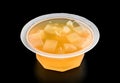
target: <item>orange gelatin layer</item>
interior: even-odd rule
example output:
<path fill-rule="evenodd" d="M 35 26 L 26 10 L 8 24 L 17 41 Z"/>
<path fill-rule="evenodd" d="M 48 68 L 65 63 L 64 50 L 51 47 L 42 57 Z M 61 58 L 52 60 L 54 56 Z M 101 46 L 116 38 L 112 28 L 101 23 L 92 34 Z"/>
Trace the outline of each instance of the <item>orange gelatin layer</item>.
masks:
<path fill-rule="evenodd" d="M 53 70 L 63 72 L 77 67 L 80 66 L 81 63 L 83 59 L 84 55 L 84 54 L 77 56 L 69 58 L 63 58 L 65 59 L 60 58 L 62 59 L 54 58 L 50 58 L 46 57 L 36 54 L 36 57 L 37 59 L 42 65 L 45 69 Z"/>

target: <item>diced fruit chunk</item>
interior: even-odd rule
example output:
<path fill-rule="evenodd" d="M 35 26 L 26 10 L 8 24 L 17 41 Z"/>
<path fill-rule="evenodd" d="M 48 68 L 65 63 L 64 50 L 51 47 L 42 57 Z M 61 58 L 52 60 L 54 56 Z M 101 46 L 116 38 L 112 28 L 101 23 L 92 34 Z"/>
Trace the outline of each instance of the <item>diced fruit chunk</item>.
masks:
<path fill-rule="evenodd" d="M 63 29 L 64 34 L 65 33 L 69 33 L 71 31 L 69 27 L 68 26 L 64 26 Z"/>
<path fill-rule="evenodd" d="M 66 43 L 65 42 L 64 47 L 65 52 L 72 52 L 77 50 L 77 47 L 72 44 L 68 43 Z"/>
<path fill-rule="evenodd" d="M 74 42 L 73 44 L 80 49 L 82 49 L 86 47 L 91 43 L 92 37 L 90 36 L 86 38 L 83 38 L 82 36 L 81 40 Z"/>
<path fill-rule="evenodd" d="M 45 34 L 44 30 L 39 30 L 36 34 L 40 36 L 42 40 L 43 39 L 45 38 Z"/>
<path fill-rule="evenodd" d="M 59 43 L 55 40 L 48 40 L 50 39 L 46 40 L 44 46 L 43 45 L 43 50 L 49 52 L 53 52 L 51 53 L 55 52 L 56 46 L 57 48 L 57 43 Z"/>
<path fill-rule="evenodd" d="M 45 37 L 45 35 L 44 30 L 40 30 L 35 33 L 30 34 L 31 37 L 39 39 L 37 38 L 41 38 L 44 39 Z"/>
<path fill-rule="evenodd" d="M 66 36 L 68 41 L 71 43 L 81 40 L 81 37 L 76 33 L 74 32 Z"/>
<path fill-rule="evenodd" d="M 83 47 L 82 46 L 85 41 L 85 38 L 80 38 L 82 39 L 73 43 L 71 44 L 73 44 L 78 48 L 81 50 Z"/>
<path fill-rule="evenodd" d="M 46 32 L 50 34 L 56 34 L 57 31 L 58 33 L 61 29 L 61 28 L 51 24 L 52 25 L 49 24 L 47 25 L 46 25 L 44 29 L 45 31 Z"/>
<path fill-rule="evenodd" d="M 80 35 L 81 37 L 85 37 L 85 38 L 89 36 L 90 32 L 88 29 L 84 29 L 84 31 L 82 31 Z"/>
<path fill-rule="evenodd" d="M 73 30 L 79 34 L 80 34 L 81 37 L 87 37 L 88 36 L 90 32 L 85 25 L 81 24 L 81 25 L 74 28 Z"/>
<path fill-rule="evenodd" d="M 68 21 L 66 24 L 67 26 L 72 27 L 73 27 L 73 22 L 72 21 Z"/>
<path fill-rule="evenodd" d="M 72 29 L 74 30 L 74 31 L 80 34 L 81 34 L 83 30 L 82 27 L 78 26 Z"/>
<path fill-rule="evenodd" d="M 87 47 L 91 42 L 92 38 L 92 36 L 88 36 L 84 41 L 82 45 L 83 48 Z"/>
<path fill-rule="evenodd" d="M 46 25 L 44 29 L 46 31 L 44 32 L 51 33 L 52 35 L 53 31 L 53 26 L 52 26 L 48 24 L 49 25 Z"/>
<path fill-rule="evenodd" d="M 37 33 L 29 35 L 29 40 L 31 44 L 35 47 L 41 47 L 43 44 L 42 38 L 40 34 L 41 33 Z"/>

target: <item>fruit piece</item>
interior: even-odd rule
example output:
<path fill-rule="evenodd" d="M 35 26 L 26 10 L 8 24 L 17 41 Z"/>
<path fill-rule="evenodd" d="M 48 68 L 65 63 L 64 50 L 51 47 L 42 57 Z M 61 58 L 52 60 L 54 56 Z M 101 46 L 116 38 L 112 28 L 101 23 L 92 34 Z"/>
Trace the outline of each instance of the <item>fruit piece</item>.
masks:
<path fill-rule="evenodd" d="M 62 29 L 61 28 L 51 24 L 52 25 L 49 24 L 45 26 L 47 27 L 44 28 L 45 32 L 46 32 L 50 34 L 54 34 L 57 35 L 56 32 L 58 32 Z"/>
<path fill-rule="evenodd" d="M 82 36 L 81 40 L 74 42 L 73 44 L 81 50 L 81 49 L 86 48 L 89 44 L 90 46 L 90 44 L 92 41 L 92 36 L 88 36 L 87 38 L 83 38 Z"/>
<path fill-rule="evenodd" d="M 89 29 L 87 28 L 88 27 L 82 24 L 79 24 L 81 25 L 74 28 L 72 29 L 79 34 L 80 34 L 81 37 L 88 37 L 88 36 L 90 33 Z"/>
<path fill-rule="evenodd" d="M 67 26 L 72 27 L 73 27 L 73 22 L 72 21 L 68 21 L 66 24 Z"/>
<path fill-rule="evenodd" d="M 84 29 L 83 32 L 80 33 L 80 36 L 85 38 L 89 36 L 90 35 L 90 31 L 88 29 Z"/>
<path fill-rule="evenodd" d="M 64 26 L 62 31 L 65 33 L 69 33 L 71 31 L 69 27 L 68 26 Z"/>
<path fill-rule="evenodd" d="M 45 35 L 44 30 L 40 30 L 36 32 L 37 33 L 31 34 L 29 36 L 29 40 L 32 45 L 33 46 L 37 48 L 44 46 L 43 45 L 43 40 L 45 37 Z"/>
<path fill-rule="evenodd" d="M 74 32 L 66 36 L 67 40 L 71 43 L 75 42 L 80 40 L 82 38 L 76 33 Z"/>
<path fill-rule="evenodd" d="M 74 45 L 78 48 L 79 48 L 80 51 L 83 47 L 82 46 L 85 41 L 85 38 L 81 38 L 81 40 L 71 43 Z"/>
<path fill-rule="evenodd" d="M 44 29 L 46 31 L 44 32 L 51 33 L 52 35 L 53 31 L 53 26 L 49 24 L 47 25 L 46 25 Z"/>
<path fill-rule="evenodd" d="M 38 47 L 42 47 L 43 45 L 43 41 L 40 39 L 34 38 L 30 38 L 30 42 L 32 46 L 38 48 Z"/>
<path fill-rule="evenodd" d="M 79 26 L 76 27 L 72 29 L 74 30 L 74 31 L 80 34 L 81 34 L 81 33 L 83 30 L 83 28 Z"/>
<path fill-rule="evenodd" d="M 90 46 L 90 44 L 92 41 L 92 36 L 88 36 L 84 41 L 82 45 L 83 48 L 87 47 L 89 44 Z"/>
<path fill-rule="evenodd" d="M 44 30 L 40 30 L 37 32 L 38 36 L 39 34 L 41 38 L 44 39 L 45 39 L 45 34 Z"/>
<path fill-rule="evenodd" d="M 43 42 L 41 38 L 42 37 L 37 37 L 34 35 L 30 35 L 29 38 L 29 40 L 32 46 L 36 47 L 40 47 L 43 46 Z"/>
<path fill-rule="evenodd" d="M 44 39 L 45 37 L 45 35 L 44 30 L 38 30 L 38 31 L 32 34 L 29 35 L 35 38 L 40 38 Z"/>
<path fill-rule="evenodd" d="M 53 52 L 51 53 L 55 52 L 56 46 L 57 48 L 57 43 L 59 43 L 55 40 L 48 40 L 50 39 L 46 40 L 44 46 L 43 45 L 43 50 L 49 52 Z"/>
<path fill-rule="evenodd" d="M 66 44 L 65 42 L 64 47 L 65 52 L 72 52 L 77 50 L 77 46 L 76 48 L 73 44 L 67 43 Z"/>

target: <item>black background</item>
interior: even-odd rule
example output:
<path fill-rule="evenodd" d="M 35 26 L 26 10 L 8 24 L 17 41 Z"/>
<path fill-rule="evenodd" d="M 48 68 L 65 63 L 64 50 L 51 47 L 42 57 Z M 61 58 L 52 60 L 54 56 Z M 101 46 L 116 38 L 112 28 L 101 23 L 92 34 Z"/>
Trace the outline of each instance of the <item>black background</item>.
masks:
<path fill-rule="evenodd" d="M 39 4 L 35 4 L 35 6 L 32 4 L 24 4 L 24 8 L 22 4 L 16 4 L 9 8 L 9 7 L 4 10 L 5 15 L 6 19 L 4 19 L 4 23 L 8 21 L 9 21 L 9 24 L 4 25 L 7 27 L 8 34 L 4 36 L 6 37 L 10 36 L 10 40 L 6 40 L 11 42 L 7 44 L 7 48 L 4 49 L 6 50 L 10 49 L 11 50 L 8 54 L 6 51 L 4 58 L 5 59 L 3 67 L 5 71 L 4 73 L 4 77 L 8 79 L 12 82 L 21 82 L 42 83 L 70 83 L 86 83 L 90 82 L 91 83 L 95 83 L 113 80 L 114 79 L 110 79 L 114 77 L 112 74 L 114 74 L 113 69 L 116 69 L 115 65 L 117 64 L 116 60 L 114 60 L 113 53 L 115 57 L 115 53 L 112 52 L 114 48 L 116 47 L 110 43 L 116 42 L 110 38 L 113 37 L 112 33 L 114 33 L 112 29 L 116 26 L 112 23 L 115 22 L 116 14 L 114 16 L 113 12 L 116 12 L 114 8 L 109 4 L 106 5 L 105 3 L 100 4 L 98 1 L 97 3 L 86 5 L 88 6 L 78 4 L 74 5 L 71 4 L 62 6 L 61 4 L 55 5 L 52 4 L 48 6 L 44 6 L 47 5 L 42 6 Z M 50 13 L 69 13 L 79 15 L 84 17 L 88 19 L 94 23 L 98 28 L 100 32 L 100 39 L 98 43 L 93 49 L 86 53 L 86 54 L 83 61 L 81 66 L 72 70 L 68 71 L 64 73 L 54 72 L 56 71 L 45 70 L 37 61 L 35 57 L 35 54 L 27 49 L 22 43 L 20 39 L 20 33 L 23 27 L 27 22 L 36 17 L 41 15 L 48 14 Z M 10 11 L 8 13 L 7 9 L 8 10 Z M 55 3 L 59 3 L 59 0 L 58 2 Z M 112 63 L 115 62 L 115 64 Z M 111 53 L 109 54 L 110 51 Z"/>

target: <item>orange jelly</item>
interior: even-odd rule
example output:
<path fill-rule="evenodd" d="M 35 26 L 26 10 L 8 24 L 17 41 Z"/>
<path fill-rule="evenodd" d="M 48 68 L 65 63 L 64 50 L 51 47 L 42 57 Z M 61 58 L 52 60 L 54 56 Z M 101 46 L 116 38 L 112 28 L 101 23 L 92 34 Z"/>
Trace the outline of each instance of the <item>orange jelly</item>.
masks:
<path fill-rule="evenodd" d="M 40 22 L 33 26 L 31 28 L 28 33 L 28 41 L 31 47 L 39 51 L 41 51 L 52 54 L 67 54 L 83 50 L 90 45 L 93 39 L 92 34 L 88 27 L 84 24 L 81 22 L 82 23 L 78 23 L 74 20 L 61 18 L 55 18 L 57 19 L 52 19 Z M 52 70 L 60 71 L 62 72 L 79 66 L 84 56 L 84 55 L 85 54 L 74 57 L 68 58 L 63 59 L 65 58 L 57 59 L 59 58 L 50 58 L 46 57 L 36 54 L 36 57 L 38 61 L 42 64 L 44 68 Z"/>

